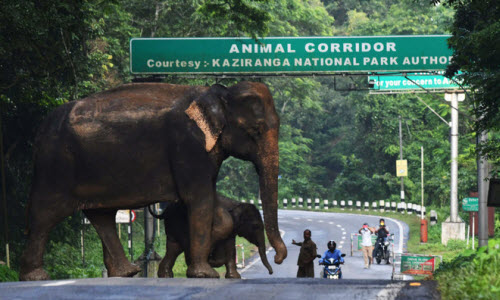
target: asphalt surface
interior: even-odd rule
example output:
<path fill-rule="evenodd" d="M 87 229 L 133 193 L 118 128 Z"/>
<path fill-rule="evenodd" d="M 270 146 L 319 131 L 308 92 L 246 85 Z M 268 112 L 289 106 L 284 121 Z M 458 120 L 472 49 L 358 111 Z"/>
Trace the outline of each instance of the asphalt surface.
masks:
<path fill-rule="evenodd" d="M 218 279 L 182 279 L 178 278 L 168 279 L 124 278 L 109 278 L 105 279 L 88 279 L 40 282 L 16 282 L 0 284 L 0 299 L 144 299 L 248 299 L 252 300 L 275 299 L 396 299 L 439 299 L 439 295 L 433 293 L 434 283 L 430 281 L 424 282 L 419 286 L 410 286 L 410 282 L 395 282 L 384 280 L 337 280 L 284 278 L 240 280 Z"/>
<path fill-rule="evenodd" d="M 358 231 L 364 222 L 374 225 L 378 224 L 379 217 L 357 215 L 346 213 L 339 214 L 318 212 L 279 210 L 279 226 L 288 249 L 288 257 L 281 266 L 273 263 L 274 250 L 269 250 L 267 254 L 274 270 L 274 275 L 269 275 L 257 256 L 247 262 L 247 266 L 240 272 L 244 280 L 212 279 L 185 279 L 181 278 L 167 279 L 141 278 L 100 278 L 53 281 L 0 283 L 0 299 L 260 299 L 435 299 L 440 299 L 436 290 L 434 281 L 415 282 L 411 281 L 391 281 L 392 265 L 374 265 L 369 269 L 365 269 L 361 252 L 355 251 L 350 257 L 350 234 Z M 346 254 L 345 263 L 342 267 L 344 280 L 333 280 L 314 278 L 295 279 L 297 268 L 296 264 L 299 251 L 299 247 L 291 244 L 292 239 L 302 242 L 304 229 L 311 229 L 312 238 L 317 244 L 319 253 L 326 251 L 326 243 L 332 239 L 336 241 L 339 249 Z M 408 227 L 404 223 L 385 218 L 390 232 L 395 234 L 395 251 L 403 251 L 407 239 Z M 320 266 L 314 266 L 318 278 L 321 270 Z"/>
<path fill-rule="evenodd" d="M 378 224 L 380 217 L 372 216 L 351 214 L 348 209 L 345 213 L 330 213 L 311 211 L 279 210 L 279 227 L 288 250 L 288 258 L 280 265 L 272 264 L 274 275 L 269 275 L 257 256 L 252 260 L 248 262 L 249 266 L 240 271 L 242 277 L 247 279 L 268 278 L 288 278 L 295 277 L 297 272 L 297 260 L 300 248 L 292 244 L 292 239 L 298 242 L 303 240 L 303 231 L 308 228 L 312 233 L 311 239 L 315 242 L 318 248 L 317 252 L 321 255 L 327 250 L 327 244 L 329 240 L 334 240 L 337 244 L 337 248 L 347 255 L 342 270 L 344 279 L 391 279 L 393 266 L 383 263 L 379 265 L 375 264 L 368 269 L 364 269 L 364 260 L 361 252 L 356 250 L 351 254 L 351 234 L 357 233 L 365 222 L 374 227 Z M 405 223 L 384 217 L 389 232 L 394 234 L 394 251 L 401 253 L 406 247 L 409 229 Z M 275 252 L 271 247 L 267 255 L 270 262 L 274 262 Z M 322 268 L 315 261 L 315 277 L 319 278 Z"/>

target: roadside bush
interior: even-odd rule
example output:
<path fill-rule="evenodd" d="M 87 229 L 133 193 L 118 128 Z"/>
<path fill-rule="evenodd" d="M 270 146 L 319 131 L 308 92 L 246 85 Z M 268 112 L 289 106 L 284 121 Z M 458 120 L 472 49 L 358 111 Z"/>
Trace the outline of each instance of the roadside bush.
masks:
<path fill-rule="evenodd" d="M 489 250 L 485 247 L 480 248 L 477 252 L 472 250 L 466 250 L 452 260 L 447 262 L 443 262 L 436 273 L 435 278 L 438 282 L 441 295 L 443 299 L 500 299 L 500 277 L 497 275 L 500 274 L 500 250 L 498 247 L 500 240 L 491 240 Z"/>
<path fill-rule="evenodd" d="M 5 265 L 0 265 L 0 282 L 16 281 L 20 280 L 18 278 L 18 273 L 15 271 L 11 269 L 10 269 Z"/>
<path fill-rule="evenodd" d="M 86 263 L 84 268 L 83 266 L 79 245 L 70 245 L 66 243 L 50 241 L 49 244 L 49 250 L 45 256 L 45 267 L 52 279 L 85 278 L 93 278 L 102 276 L 102 270 L 104 267 L 102 259 L 102 250 L 100 246 L 97 242 L 91 243 L 87 243 L 86 256 Z"/>

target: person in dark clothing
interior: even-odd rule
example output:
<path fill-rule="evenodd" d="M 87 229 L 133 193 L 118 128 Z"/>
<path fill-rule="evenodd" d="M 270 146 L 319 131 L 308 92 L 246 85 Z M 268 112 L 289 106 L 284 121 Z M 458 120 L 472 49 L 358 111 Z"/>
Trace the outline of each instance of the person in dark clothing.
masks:
<path fill-rule="evenodd" d="M 315 243 L 311 239 L 311 231 L 308 229 L 306 229 L 303 234 L 304 238 L 304 242 L 298 242 L 298 243 L 294 240 L 292 240 L 292 244 L 296 245 L 301 247 L 298 259 L 297 265 L 299 266 L 297 274 L 297 277 L 314 277 L 314 266 L 313 262 L 317 255 L 317 248 Z"/>
<path fill-rule="evenodd" d="M 379 227 L 375 232 L 375 233 L 377 236 L 377 241 L 374 248 L 372 256 L 372 260 L 376 259 L 375 258 L 375 255 L 380 247 L 380 245 L 378 242 L 380 240 L 385 241 L 389 233 L 389 231 L 385 225 L 385 221 L 384 219 L 380 219 L 379 222 Z M 389 264 L 389 261 L 386 262 Z"/>

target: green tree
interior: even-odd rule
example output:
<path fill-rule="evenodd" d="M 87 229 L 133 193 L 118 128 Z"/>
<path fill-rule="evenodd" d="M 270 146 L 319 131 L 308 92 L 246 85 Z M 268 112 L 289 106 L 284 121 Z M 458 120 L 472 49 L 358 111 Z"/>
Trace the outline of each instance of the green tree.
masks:
<path fill-rule="evenodd" d="M 435 5 L 443 4 L 452 7 L 455 11 L 455 15 L 452 30 L 452 36 L 449 40 L 449 44 L 453 51 L 453 58 L 446 75 L 451 76 L 460 70 L 464 73 L 460 76 L 470 88 L 474 104 L 473 110 L 477 119 L 476 128 L 479 131 L 487 130 L 496 133 L 500 127 L 500 105 L 498 99 L 500 92 L 500 58 L 498 54 L 500 50 L 500 4 L 496 1 L 450 0 L 446 1 L 432 0 Z M 500 156 L 500 140 L 497 135 L 492 135 L 493 139 L 482 145 L 483 154 L 487 154 L 491 160 L 498 164 Z"/>

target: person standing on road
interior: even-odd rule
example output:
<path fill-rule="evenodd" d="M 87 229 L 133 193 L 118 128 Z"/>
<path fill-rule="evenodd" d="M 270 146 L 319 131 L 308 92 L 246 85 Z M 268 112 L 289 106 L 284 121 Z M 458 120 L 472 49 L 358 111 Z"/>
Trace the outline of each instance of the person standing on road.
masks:
<path fill-rule="evenodd" d="M 372 254 L 374 249 L 373 248 L 371 236 L 374 232 L 375 234 L 375 229 L 369 227 L 368 223 L 364 223 L 362 227 L 359 231 L 359 235 L 360 233 L 362 237 L 362 251 L 364 259 L 365 265 L 364 269 L 370 268 L 372 261 Z"/>
<path fill-rule="evenodd" d="M 296 245 L 301 247 L 298 259 L 297 265 L 299 266 L 297 274 L 297 278 L 302 277 L 314 277 L 314 266 L 313 262 L 317 255 L 317 248 L 315 243 L 311 239 L 311 231 L 308 229 L 306 229 L 303 234 L 304 240 L 303 242 L 298 242 L 298 243 L 294 240 L 292 240 L 292 244 Z"/>

